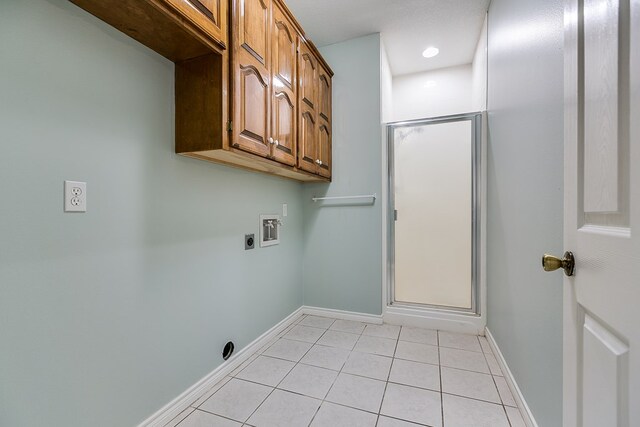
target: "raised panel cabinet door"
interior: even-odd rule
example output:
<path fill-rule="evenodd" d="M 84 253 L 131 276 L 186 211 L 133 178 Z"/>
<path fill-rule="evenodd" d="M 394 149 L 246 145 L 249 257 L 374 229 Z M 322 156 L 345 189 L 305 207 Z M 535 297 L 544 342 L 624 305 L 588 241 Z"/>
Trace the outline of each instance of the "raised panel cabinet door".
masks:
<path fill-rule="evenodd" d="M 278 80 L 274 84 L 291 91 L 295 91 L 297 53 L 298 37 L 297 32 L 290 20 L 286 16 L 277 3 L 273 3 L 272 45 L 272 72 L 273 78 Z"/>
<path fill-rule="evenodd" d="M 331 121 L 332 97 L 331 76 L 323 67 L 319 67 L 319 80 L 318 95 L 319 99 L 318 104 L 318 112 L 319 116 L 325 120 L 330 123 Z"/>
<path fill-rule="evenodd" d="M 316 100 L 317 94 L 318 65 L 317 60 L 304 42 L 300 42 L 299 61 L 299 98 L 301 103 L 305 103 L 308 107 L 317 112 Z"/>
<path fill-rule="evenodd" d="M 236 26 L 234 27 L 236 38 L 236 48 L 239 52 L 249 54 L 259 63 L 265 68 L 269 68 L 268 59 L 270 40 L 270 26 L 271 0 L 235 0 L 235 6 L 234 10 Z"/>
<path fill-rule="evenodd" d="M 325 177 L 330 178 L 331 176 L 331 131 L 330 124 L 322 118 L 319 119 L 317 138 L 317 156 L 318 174 Z"/>
<path fill-rule="evenodd" d="M 317 153 L 317 120 L 315 112 L 304 104 L 300 106 L 300 111 L 298 149 L 298 167 L 308 172 L 318 174 Z"/>
<path fill-rule="evenodd" d="M 267 0 L 234 0 L 233 21 L 235 28 L 232 53 L 233 94 L 232 99 L 233 118 L 231 146 L 264 157 L 269 157 L 271 153 L 270 132 L 271 89 L 270 80 L 269 47 L 271 2 Z"/>
<path fill-rule="evenodd" d="M 323 66 L 319 66 L 318 83 L 318 119 L 317 154 L 318 174 L 324 177 L 331 178 L 331 172 L 332 150 L 331 145 L 331 113 L 332 103 L 331 99 L 332 93 L 331 80 L 331 76 Z"/>
<path fill-rule="evenodd" d="M 271 54 L 272 60 L 271 69 L 273 101 L 272 106 L 272 155 L 276 161 L 289 165 L 295 165 L 296 159 L 296 137 L 297 133 L 296 124 L 297 105 L 296 90 L 296 71 L 298 36 L 291 22 L 285 15 L 278 4 L 273 2 L 273 16 Z"/>
<path fill-rule="evenodd" d="M 210 35 L 225 47 L 227 40 L 227 24 L 226 26 L 227 13 L 226 2 L 223 0 L 165 0 L 170 4 L 186 18 L 206 33 Z"/>
<path fill-rule="evenodd" d="M 220 27 L 221 16 L 220 9 L 220 0 L 186 0 L 191 4 L 214 23 L 216 26 Z"/>
<path fill-rule="evenodd" d="M 294 101 L 287 91 L 279 91 L 274 89 L 273 105 L 272 112 L 272 130 L 273 136 L 272 151 L 272 155 L 274 159 L 280 162 L 291 166 L 295 165 L 296 155 L 296 145 L 295 141 L 296 131 L 296 110 Z"/>

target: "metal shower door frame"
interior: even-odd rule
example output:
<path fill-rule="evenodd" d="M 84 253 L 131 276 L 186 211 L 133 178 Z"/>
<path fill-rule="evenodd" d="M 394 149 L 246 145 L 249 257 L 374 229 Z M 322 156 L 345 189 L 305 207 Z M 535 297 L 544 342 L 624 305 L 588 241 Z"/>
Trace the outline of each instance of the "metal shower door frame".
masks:
<path fill-rule="evenodd" d="M 388 226 L 387 232 L 389 237 L 387 241 L 388 264 L 387 275 L 388 290 L 387 301 L 390 306 L 413 308 L 425 308 L 432 310 L 477 316 L 481 314 L 480 309 L 481 304 L 479 288 L 480 280 L 480 246 L 481 238 L 480 234 L 481 212 L 480 198 L 481 166 L 480 162 L 481 158 L 483 113 L 479 112 L 468 113 L 407 121 L 389 123 L 387 127 L 388 173 Z M 471 155 L 472 217 L 471 284 L 471 309 L 436 305 L 405 302 L 399 302 L 395 300 L 395 228 L 396 216 L 395 212 L 394 145 L 395 129 L 450 123 L 470 120 L 471 124 Z"/>

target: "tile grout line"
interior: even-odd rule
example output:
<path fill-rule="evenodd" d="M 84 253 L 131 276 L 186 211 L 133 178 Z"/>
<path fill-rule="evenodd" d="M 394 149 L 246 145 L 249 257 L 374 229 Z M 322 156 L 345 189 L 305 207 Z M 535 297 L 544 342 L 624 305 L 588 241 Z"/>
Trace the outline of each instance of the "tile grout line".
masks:
<path fill-rule="evenodd" d="M 395 339 L 395 344 L 392 356 L 381 354 L 355 351 L 355 347 L 362 336 L 366 336 L 376 338 L 387 338 L 385 337 L 365 334 L 366 327 L 370 325 L 366 322 L 357 322 L 365 326 L 360 333 L 356 333 L 331 329 L 338 319 L 332 319 L 333 321 L 325 327 L 309 326 L 300 324 L 307 316 L 302 316 L 297 321 L 279 335 L 275 340 L 261 348 L 250 356 L 254 358 L 235 374 L 236 375 L 248 368 L 258 357 L 262 356 L 274 359 L 286 361 L 294 363 L 279 382 L 273 387 L 265 384 L 228 375 L 229 381 L 233 378 L 255 384 L 272 387 L 270 392 L 258 405 L 255 409 L 244 422 L 245 423 L 251 418 L 273 393 L 276 390 L 320 401 L 318 408 L 311 419 L 310 424 L 316 419 L 318 413 L 324 402 L 374 415 L 377 415 L 376 424 L 377 426 L 382 415 L 381 410 L 389 383 L 431 391 L 435 390 L 390 381 L 390 376 L 395 360 L 405 360 L 421 364 L 434 366 L 434 364 L 407 359 L 396 358 L 397 349 L 400 341 L 400 336 L 403 328 L 401 326 Z M 359 353 L 382 357 L 391 359 L 391 363 L 387 377 L 381 401 L 377 413 L 326 400 L 338 379 L 341 374 L 347 374 L 344 369 L 353 353 Z M 333 372 L 337 372 L 335 379 L 322 399 L 321 399 L 298 392 L 287 390 L 280 388 L 282 383 L 298 365 L 309 366 L 329 370 Z M 312 365 L 302 362 L 302 359 L 316 346 L 346 350 L 349 352 L 345 361 L 338 372 L 329 368 Z M 306 343 L 311 345 L 297 361 L 263 354 L 282 339 Z M 329 331 L 349 334 L 359 336 L 351 350 L 345 348 L 328 345 L 317 344 Z M 296 326 L 303 326 L 312 328 L 325 330 L 314 342 L 295 340 L 284 336 Z M 443 395 L 446 394 L 460 397 L 466 399 L 492 404 L 497 403 L 450 393 L 444 393 L 442 383 L 442 373 L 440 337 L 440 331 L 436 330 L 436 334 L 438 351 L 438 365 L 440 377 L 441 411 L 442 423 L 444 427 L 444 416 Z M 189 406 L 194 410 L 176 425 L 176 426 L 182 423 L 193 414 L 196 410 L 231 420 L 230 418 L 201 409 L 198 407 Z M 490 374 L 501 402 L 503 401 L 496 384 L 494 376 L 491 372 Z M 349 374 L 357 377 L 380 381 L 379 379 L 357 374 Z M 456 368 L 450 368 L 458 370 L 486 375 L 486 373 Z M 204 401 L 200 406 L 215 395 L 224 385 L 224 384 Z M 508 421 L 509 425 L 511 425 L 504 403 L 502 403 L 503 410 Z M 216 384 L 196 399 L 196 401 L 200 399 L 216 386 Z M 483 352 L 485 362 L 488 366 L 487 354 Z M 403 421 L 408 421 L 401 418 L 391 416 L 391 418 Z M 409 341 L 405 341 L 417 344 L 426 344 L 422 342 Z M 466 350 L 453 347 L 444 347 L 459 350 Z M 477 336 L 475 340 L 480 340 Z"/>
<path fill-rule="evenodd" d="M 510 419 L 506 410 L 506 408 L 504 404 L 504 400 L 501 394 L 496 382 L 495 377 L 491 371 L 491 367 L 490 367 L 488 362 L 487 355 L 484 351 L 484 350 L 481 343 L 481 347 L 483 350 L 483 355 L 488 367 L 491 374 L 492 381 L 497 392 L 500 400 L 502 409 L 508 424 L 511 427 L 513 427 Z M 493 351 L 491 354 L 493 355 Z M 510 390 L 509 391 L 511 394 Z"/>
<path fill-rule="evenodd" d="M 334 381 L 322 400 L 321 405 L 326 402 L 332 404 L 352 409 L 361 411 L 379 416 L 379 410 L 377 414 L 376 413 L 359 408 L 357 408 L 342 404 L 325 400 L 328 396 L 333 388 L 339 377 L 343 372 L 344 367 L 347 363 L 351 355 L 355 351 L 355 347 L 360 339 L 358 339 L 354 345 L 353 349 L 349 351 L 349 355 L 339 371 Z M 364 324 L 365 326 L 359 336 L 371 336 L 369 335 L 364 335 L 365 328 L 371 324 L 364 322 L 358 322 Z M 363 376 L 353 374 L 349 374 L 345 372 L 343 373 L 347 375 L 352 375 L 376 381 L 381 381 L 375 379 Z M 385 384 L 385 390 L 383 393 L 381 404 L 384 397 L 384 393 L 386 390 L 386 382 Z M 318 410 L 311 421 L 310 425 L 316 417 Z M 382 356 L 374 353 L 364 353 L 367 354 L 371 354 L 375 355 Z M 397 345 L 397 339 L 396 341 L 396 347 Z M 376 424 L 378 422 L 376 419 Z M 394 352 L 395 355 L 395 349 Z"/>
<path fill-rule="evenodd" d="M 336 319 L 334 319 L 332 323 L 328 326 L 324 333 L 320 336 L 316 342 L 316 343 L 313 343 L 311 347 L 305 353 L 296 364 L 292 369 L 292 370 L 301 363 L 300 361 L 306 356 L 321 338 L 328 332 L 330 327 L 335 323 Z M 310 421 L 309 422 L 309 427 L 317 415 L 322 405 L 323 401 L 324 400 L 321 400 Z M 287 377 L 285 376 L 282 381 Z"/>
<path fill-rule="evenodd" d="M 327 391 L 324 397 L 321 401 L 321 403 L 318 409 L 310 421 L 309 426 L 312 424 L 320 409 L 325 402 L 336 404 L 333 402 L 327 401 L 326 399 L 330 393 L 338 379 L 342 371 L 353 351 L 354 350 L 350 350 L 346 360 L 342 365 L 335 379 Z M 362 331 L 359 335 L 360 338 L 366 328 L 366 324 Z M 359 339 L 359 337 L 357 341 L 356 339 L 356 344 L 355 343 L 353 349 L 357 343 Z M 356 409 L 355 407 L 351 409 Z M 343 406 L 345 405 L 340 405 Z"/>
<path fill-rule="evenodd" d="M 440 349 L 441 349 L 440 342 L 440 332 L 438 329 L 437 333 L 438 355 L 438 359 L 440 387 L 441 409 L 441 423 L 443 427 L 445 427 L 444 412 L 444 397 L 443 399 L 444 394 L 442 380 L 442 365 Z"/>
<path fill-rule="evenodd" d="M 189 417 L 198 409 L 195 408 L 189 407 L 186 409 L 191 409 L 191 412 L 190 412 L 181 420 L 174 425 L 174 427 L 177 427 L 182 423 Z M 178 417 L 182 414 L 182 412 L 179 414 L 163 426 L 165 426 L 166 427 Z"/>
<path fill-rule="evenodd" d="M 349 351 L 349 355 L 347 359 L 338 372 L 336 379 L 325 396 L 325 398 L 321 399 L 321 406 L 325 402 L 335 405 L 360 411 L 375 415 L 377 415 L 379 420 L 381 408 L 384 398 L 384 394 L 386 394 L 386 389 L 389 382 L 390 375 L 391 369 L 390 370 L 385 383 L 385 389 L 383 393 L 383 398 L 381 402 L 380 408 L 377 414 L 373 412 L 359 408 L 340 403 L 333 402 L 326 400 L 326 398 L 335 384 L 339 375 L 343 373 L 350 375 L 377 381 L 382 381 L 375 378 L 367 377 L 363 375 L 342 372 L 351 354 L 355 352 L 364 354 L 368 354 L 376 356 L 384 357 L 392 359 L 392 366 L 393 364 L 393 360 L 397 359 L 400 360 L 404 360 L 412 362 L 433 366 L 437 365 L 424 362 L 420 362 L 412 360 L 396 358 L 395 356 L 395 352 L 400 341 L 399 334 L 397 339 L 395 339 L 396 343 L 394 350 L 394 356 L 388 356 L 375 353 L 358 352 L 354 349 Z M 449 393 L 445 393 L 447 394 L 457 396 L 459 397 L 481 402 L 495 404 L 495 402 L 490 402 L 468 397 L 464 396 L 457 395 Z M 405 384 L 390 382 L 393 384 L 397 384 L 402 386 L 414 388 L 431 391 L 437 391 L 420 387 L 412 386 Z M 309 398 L 318 399 L 311 396 L 304 395 L 304 394 L 278 388 L 278 390 L 296 394 L 302 396 Z M 358 335 L 376 338 L 382 338 L 389 339 L 389 338 L 372 335 L 365 335 L 363 328 L 363 332 Z M 391 416 L 390 418 L 406 422 L 414 422 L 408 420 L 396 417 Z M 440 385 L 441 403 L 441 417 L 442 415 L 442 385 Z M 335 348 L 341 348 L 319 344 L 316 343 L 312 345 L 319 345 L 324 347 Z M 480 373 L 481 372 L 464 370 L 468 372 Z M 316 418 L 319 408 L 315 415 L 311 422 Z M 439 341 L 436 347 L 440 348 Z M 305 365 L 307 364 L 300 362 L 297 363 Z M 312 365 L 306 365 L 308 366 L 316 366 Z M 422 343 L 415 343 L 418 344 L 424 344 Z M 323 369 L 329 369 L 327 368 L 320 368 Z M 456 369 L 455 367 L 451 369 Z M 255 384 L 260 384 L 259 382 Z M 318 340 L 320 340 L 322 336 Z M 329 331 L 329 329 L 326 330 Z M 435 332 L 438 333 L 438 331 Z M 441 383 L 441 377 L 440 380 Z"/>
<path fill-rule="evenodd" d="M 507 406 L 499 403 L 473 397 L 447 392 L 440 392 L 437 390 L 389 381 L 390 384 L 402 386 L 402 387 L 413 388 L 420 390 L 433 392 L 461 398 L 464 399 L 499 406 Z M 246 379 L 236 378 L 237 380 L 275 389 L 288 393 L 294 394 L 312 399 L 326 401 L 323 399 L 307 395 L 300 392 L 293 391 L 277 387 L 279 386 L 274 387 L 266 384 Z M 380 380 L 378 379 L 340 371 L 340 372 L 326 368 L 318 367 L 316 368 L 329 370 L 333 372 L 340 373 L 366 379 L 383 382 L 385 380 Z M 329 401 L 325 402 L 333 404 L 358 410 L 374 414 L 378 413 L 340 403 Z M 191 407 L 191 409 L 199 409 L 199 410 L 212 413 L 203 409 Z M 396 419 L 404 420 L 404 419 L 391 416 L 385 415 Z M 306 366 L 317 367 L 313 365 L 304 365 Z M 511 407 L 516 409 L 518 407 Z"/>
<path fill-rule="evenodd" d="M 242 425 L 246 424 L 247 422 L 251 417 L 257 411 L 273 392 L 276 388 L 274 386 L 267 396 L 263 399 L 245 421 L 241 421 Z M 294 327 L 299 324 L 300 321 L 306 317 L 307 316 L 301 316 L 301 318 L 290 327 L 283 331 L 282 335 L 279 335 L 276 339 L 268 348 L 272 345 L 279 341 L 282 337 L 283 336 Z M 238 371 L 238 374 L 246 369 L 261 355 L 263 354 L 259 351 L 263 349 L 261 348 L 254 353 L 250 356 L 256 356 L 253 361 L 252 361 L 245 366 L 242 370 Z M 221 390 L 224 386 L 224 385 L 221 387 L 215 392 L 200 405 L 201 406 L 208 400 L 210 399 Z M 250 381 L 244 380 L 240 378 L 234 376 L 231 378 L 233 378 L 239 381 L 245 381 L 260 385 L 265 386 L 264 384 L 257 383 Z M 286 377 L 291 370 L 289 370 L 285 376 Z M 219 414 L 214 414 L 212 413 L 213 415 L 220 416 Z M 294 365 L 291 369 L 295 368 L 295 363 Z M 205 411 L 203 412 L 207 412 L 210 413 L 212 412 Z M 236 422 L 238 421 L 236 420 L 232 420 Z M 196 410 L 200 408 L 195 408 Z M 268 356 L 263 356 L 266 357 L 270 357 Z M 222 417 L 225 418 L 227 417 Z"/>
<path fill-rule="evenodd" d="M 202 409 L 196 408 L 192 408 L 194 409 L 189 415 L 189 416 L 182 420 L 180 423 L 184 422 L 187 418 L 193 415 L 197 411 L 216 416 L 217 417 L 232 421 L 237 423 L 241 423 L 241 425 L 244 425 L 244 422 L 243 422 L 218 414 Z M 175 426 L 179 427 L 179 424 Z"/>
<path fill-rule="evenodd" d="M 295 367 L 300 363 L 296 361 L 293 366 L 272 389 L 270 392 L 265 398 L 255 409 L 243 423 L 243 424 L 247 423 L 250 419 L 275 391 L 277 390 L 286 392 L 286 390 L 282 390 L 278 388 L 278 387 Z M 315 344 L 328 330 L 328 327 L 316 340 L 315 342 L 311 343 L 313 345 L 305 353 L 305 356 Z M 276 342 L 284 337 L 284 335 L 278 338 Z M 302 325 L 298 322 L 296 325 L 303 326 L 307 325 Z M 318 410 L 319 412 L 320 405 L 316 411 L 316 414 Z M 336 321 L 334 318 L 334 322 L 330 323 L 332 324 Z M 321 329 L 320 327 L 316 329 Z M 308 395 L 304 397 L 309 397 Z M 276 343 L 274 342 L 272 345 Z M 267 347 L 270 348 L 271 346 Z"/>
<path fill-rule="evenodd" d="M 260 348 L 250 355 L 248 357 L 246 361 L 241 364 L 235 369 L 211 387 L 205 391 L 193 401 L 193 403 L 189 405 L 187 409 L 191 408 L 193 409 L 186 417 L 176 424 L 176 427 L 183 422 L 198 410 L 207 413 L 237 422 L 237 420 L 233 420 L 229 418 L 200 409 L 202 405 L 216 394 L 230 381 L 236 377 L 232 374 L 239 369 L 238 373 L 245 369 L 247 367 L 257 358 L 256 354 L 261 354 L 260 352 L 266 345 Z M 274 343 L 278 341 L 282 335 L 286 334 L 290 330 L 304 318 L 304 314 L 295 320 L 279 334 L 277 336 Z M 214 392 L 209 397 L 197 406 L 192 406 L 224 380 L 228 377 L 229 379 Z M 175 419 L 175 417 L 164 425 L 165 427 Z M 246 365 L 244 368 L 240 369 L 245 363 Z M 244 425 L 244 420 L 241 424 Z"/>
<path fill-rule="evenodd" d="M 398 332 L 398 337 L 397 337 L 392 358 L 391 364 L 387 376 L 387 380 L 385 381 L 385 385 L 383 393 L 378 412 L 378 416 L 376 422 L 376 427 L 377 427 L 380 419 L 382 406 L 384 402 L 384 399 L 386 395 L 387 388 L 389 384 L 390 375 L 393 368 L 395 357 L 397 350 L 398 344 L 400 340 L 401 330 L 402 332 L 402 325 Z"/>

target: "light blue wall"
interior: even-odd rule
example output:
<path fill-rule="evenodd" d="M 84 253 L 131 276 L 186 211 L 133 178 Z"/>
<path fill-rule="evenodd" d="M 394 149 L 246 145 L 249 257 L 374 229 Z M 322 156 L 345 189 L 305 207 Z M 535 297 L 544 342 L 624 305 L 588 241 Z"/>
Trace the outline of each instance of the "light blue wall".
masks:
<path fill-rule="evenodd" d="M 488 326 L 502 351 L 539 425 L 546 427 L 560 427 L 562 416 L 562 275 L 558 273 L 544 273 L 539 261 L 544 252 L 562 254 L 563 188 L 563 2 L 559 0 L 492 0 L 489 12 L 488 81 L 489 138 L 488 149 L 488 262 L 487 271 L 488 293 Z"/>
<path fill-rule="evenodd" d="M 382 242 L 381 238 L 382 222 L 382 207 L 379 197 L 374 205 L 329 206 L 311 202 L 313 196 L 338 196 L 362 194 L 381 193 L 382 172 L 380 77 L 380 34 L 374 34 L 321 48 L 322 54 L 334 70 L 333 89 L 333 178 L 332 184 L 315 184 L 305 186 L 303 192 L 304 222 L 304 254 L 303 265 L 304 301 L 307 305 L 375 314 L 381 314 L 382 276 Z"/>
<path fill-rule="evenodd" d="M 239 349 L 302 305 L 300 254 L 302 249 L 302 186 L 296 183 L 177 156 L 173 151 L 173 64 L 64 0 L 4 0 L 0 1 L 0 368 L 0 426 L 134 426 L 221 364 L 222 344 L 233 338 Z M 280 246 L 244 252 L 243 233 L 258 232 L 259 213 L 279 213 L 283 202 L 289 206 Z M 88 182 L 88 213 L 63 214 L 62 193 L 64 179 Z"/>

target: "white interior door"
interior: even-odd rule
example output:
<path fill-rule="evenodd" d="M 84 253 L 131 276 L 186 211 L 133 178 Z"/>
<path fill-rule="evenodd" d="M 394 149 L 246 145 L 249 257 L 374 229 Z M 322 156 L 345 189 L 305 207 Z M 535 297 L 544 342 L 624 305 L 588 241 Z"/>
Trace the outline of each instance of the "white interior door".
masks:
<path fill-rule="evenodd" d="M 565 0 L 565 248 L 574 252 L 576 260 L 575 275 L 564 279 L 564 427 L 640 427 L 640 108 L 640 0 Z"/>

